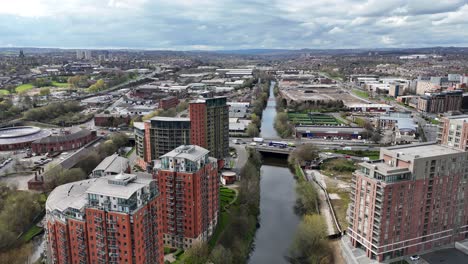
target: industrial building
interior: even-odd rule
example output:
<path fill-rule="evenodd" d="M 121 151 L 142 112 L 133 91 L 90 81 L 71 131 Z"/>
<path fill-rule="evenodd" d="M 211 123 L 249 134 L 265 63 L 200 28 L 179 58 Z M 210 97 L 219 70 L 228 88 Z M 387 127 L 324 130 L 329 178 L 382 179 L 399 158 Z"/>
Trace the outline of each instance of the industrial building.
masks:
<path fill-rule="evenodd" d="M 201 147 L 192 145 L 183 145 L 162 156 L 160 162 L 159 167 L 155 167 L 155 176 L 161 193 L 162 211 L 164 215 L 162 218 L 164 230 L 164 242 L 165 246 L 187 249 L 196 241 L 206 242 L 213 233 L 217 223 L 219 208 L 219 183 L 217 159 L 209 157 L 209 151 Z"/>
<path fill-rule="evenodd" d="M 326 126 L 296 126 L 295 129 L 296 138 L 311 138 L 334 139 L 364 139 L 367 134 L 364 128 L 358 127 L 348 127 L 338 126 L 334 127 Z"/>
<path fill-rule="evenodd" d="M 49 196 L 46 203 L 46 243 L 48 263 L 62 264 L 77 263 L 164 263 L 164 257 L 160 203 L 160 198 L 156 183 L 150 174 L 140 174 L 136 175 L 122 173 L 115 176 L 108 176 L 64 184 L 54 189 Z"/>
<path fill-rule="evenodd" d="M 382 261 L 406 255 L 412 255 L 456 242 L 468 238 L 468 190 L 467 186 L 468 178 L 468 153 L 459 149 L 444 145 L 439 145 L 432 143 L 400 146 L 381 149 L 380 160 L 361 163 L 352 180 L 351 202 L 348 212 L 349 227 L 347 232 L 353 246 L 365 249 L 367 257 Z"/>

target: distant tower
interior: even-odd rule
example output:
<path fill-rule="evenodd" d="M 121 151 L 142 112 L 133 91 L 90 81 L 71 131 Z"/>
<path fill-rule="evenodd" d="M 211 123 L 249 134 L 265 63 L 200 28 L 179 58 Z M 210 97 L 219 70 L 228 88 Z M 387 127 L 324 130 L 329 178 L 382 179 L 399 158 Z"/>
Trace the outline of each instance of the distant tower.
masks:
<path fill-rule="evenodd" d="M 19 57 L 21 61 L 21 64 L 24 64 L 25 56 L 22 49 L 21 51 L 20 49 Z"/>

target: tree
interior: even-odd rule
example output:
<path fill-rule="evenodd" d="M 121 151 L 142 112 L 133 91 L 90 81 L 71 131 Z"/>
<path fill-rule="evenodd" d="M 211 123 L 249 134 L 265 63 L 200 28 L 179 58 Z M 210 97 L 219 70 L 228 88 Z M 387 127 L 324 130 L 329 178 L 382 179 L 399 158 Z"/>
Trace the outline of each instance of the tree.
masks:
<path fill-rule="evenodd" d="M 378 144 L 382 138 L 381 134 L 375 131 L 375 133 L 374 131 L 371 135 L 371 138 L 370 138 L 374 143 Z"/>
<path fill-rule="evenodd" d="M 50 93 L 50 88 L 46 87 L 42 88 L 40 90 L 40 95 L 42 96 L 46 96 L 50 95 L 51 91 Z"/>
<path fill-rule="evenodd" d="M 294 165 L 297 163 L 302 164 L 302 162 L 306 161 L 310 161 L 314 160 L 319 157 L 319 151 L 317 147 L 315 145 L 311 144 L 304 144 L 299 146 L 291 152 L 288 158 L 288 160 L 289 164 Z"/>
<path fill-rule="evenodd" d="M 176 107 L 176 112 L 179 113 L 187 109 L 188 109 L 189 105 L 188 101 L 181 101 Z"/>
<path fill-rule="evenodd" d="M 261 121 L 259 117 L 259 116 L 254 113 L 252 114 L 251 114 L 250 118 L 253 124 L 254 124 L 258 127 L 260 127 L 261 123 Z"/>
<path fill-rule="evenodd" d="M 298 197 L 296 201 L 295 208 L 295 212 L 300 215 L 311 214 L 318 213 L 318 203 L 319 205 L 318 193 L 313 185 L 306 181 L 300 181 L 296 186 L 296 192 Z"/>
<path fill-rule="evenodd" d="M 210 255 L 209 260 L 214 263 L 216 264 L 220 263 L 227 264 L 233 263 L 233 259 L 232 252 L 228 249 L 224 248 L 222 245 L 219 245 L 215 246 Z"/>
<path fill-rule="evenodd" d="M 72 182 L 86 179 L 87 175 L 81 168 L 75 168 L 66 170 L 64 169 L 59 165 L 52 168 L 46 173 L 45 180 L 46 189 L 51 190 L 57 186 Z"/>
<path fill-rule="evenodd" d="M 258 127 L 254 123 L 250 123 L 247 127 L 246 132 L 249 137 L 255 137 L 259 135 L 259 131 Z"/>
<path fill-rule="evenodd" d="M 107 87 L 103 79 L 99 79 L 95 84 L 91 85 L 88 89 L 89 92 L 93 93 L 103 90 Z"/>
<path fill-rule="evenodd" d="M 39 88 L 42 87 L 49 86 L 51 85 L 51 81 L 49 79 L 43 78 L 36 78 L 32 83 L 34 86 Z"/>
<path fill-rule="evenodd" d="M 88 77 L 85 75 L 75 75 L 77 76 L 73 76 L 68 79 L 68 84 L 69 84 L 71 88 L 87 88 L 88 86 Z"/>
<path fill-rule="evenodd" d="M 199 242 L 195 242 L 190 249 L 189 249 L 185 252 L 185 256 L 184 263 L 187 264 L 205 264 L 207 259 L 209 255 L 209 250 L 207 244 Z"/>
<path fill-rule="evenodd" d="M 290 263 L 332 263 L 332 250 L 326 238 L 327 236 L 326 232 L 327 228 L 324 219 L 319 215 L 316 214 L 312 215 L 308 215 L 304 216 L 296 231 L 292 245 L 290 248 L 288 258 Z"/>

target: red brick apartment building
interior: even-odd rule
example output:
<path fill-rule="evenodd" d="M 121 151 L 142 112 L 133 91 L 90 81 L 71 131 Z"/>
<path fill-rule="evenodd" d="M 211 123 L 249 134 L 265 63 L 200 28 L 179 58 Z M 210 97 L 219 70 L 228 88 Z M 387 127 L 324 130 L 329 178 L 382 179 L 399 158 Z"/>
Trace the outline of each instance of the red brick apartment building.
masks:
<path fill-rule="evenodd" d="M 352 183 L 351 203 L 348 212 L 349 227 L 348 232 L 353 246 L 366 249 L 367 257 L 381 261 L 405 255 L 411 255 L 459 241 L 468 238 L 468 171 L 468 152 L 450 146 L 427 143 L 423 144 L 400 146 L 381 149 L 380 160 L 361 163 L 358 170 L 354 173 Z"/>
<path fill-rule="evenodd" d="M 183 145 L 166 154 L 161 157 L 161 166 L 155 174 L 161 195 L 162 212 L 163 212 L 162 220 L 164 228 L 164 243 L 166 246 L 185 249 L 189 248 L 194 241 L 207 241 L 214 231 L 217 223 L 219 208 L 219 197 L 218 193 L 219 185 L 219 181 L 217 163 L 216 159 L 209 157 L 209 151 L 201 147 L 192 145 Z"/>
<path fill-rule="evenodd" d="M 207 149 L 210 151 L 210 155 L 222 162 L 224 158 L 228 156 L 229 146 L 229 108 L 226 97 L 212 97 L 214 98 L 199 99 L 190 103 L 189 112 L 191 125 L 190 138 L 190 144 L 197 145 Z"/>
<path fill-rule="evenodd" d="M 465 151 L 468 150 L 468 115 L 461 115 L 457 116 L 452 116 L 443 118 L 441 124 L 439 125 L 438 138 L 438 142 L 442 144 L 455 147 Z"/>
<path fill-rule="evenodd" d="M 59 186 L 50 194 L 46 203 L 46 236 L 48 263 L 61 264 L 100 263 L 127 263 L 144 264 L 164 263 L 160 199 L 156 183 L 150 174 L 118 174 L 120 175 L 80 181 Z"/>
<path fill-rule="evenodd" d="M 173 96 L 169 96 L 162 99 L 160 99 L 159 106 L 159 108 L 161 108 L 165 110 L 176 107 L 179 103 L 179 99 L 177 97 Z"/>

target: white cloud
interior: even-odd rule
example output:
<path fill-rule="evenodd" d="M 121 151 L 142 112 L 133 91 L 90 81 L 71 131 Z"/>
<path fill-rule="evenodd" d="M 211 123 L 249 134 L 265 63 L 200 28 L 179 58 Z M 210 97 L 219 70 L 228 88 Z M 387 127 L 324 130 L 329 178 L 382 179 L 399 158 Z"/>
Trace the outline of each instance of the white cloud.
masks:
<path fill-rule="evenodd" d="M 291 47 L 298 48 L 341 48 L 409 46 L 432 45 L 454 45 L 467 44 L 468 8 L 467 0 L 455 0 L 433 1 L 429 3 L 425 0 L 317 0 L 312 1 L 296 0 L 78 0 L 0 0 L 0 44 L 11 43 L 16 46 L 96 47 L 124 47 L 173 49 L 254 48 L 258 47 L 273 48 Z"/>

